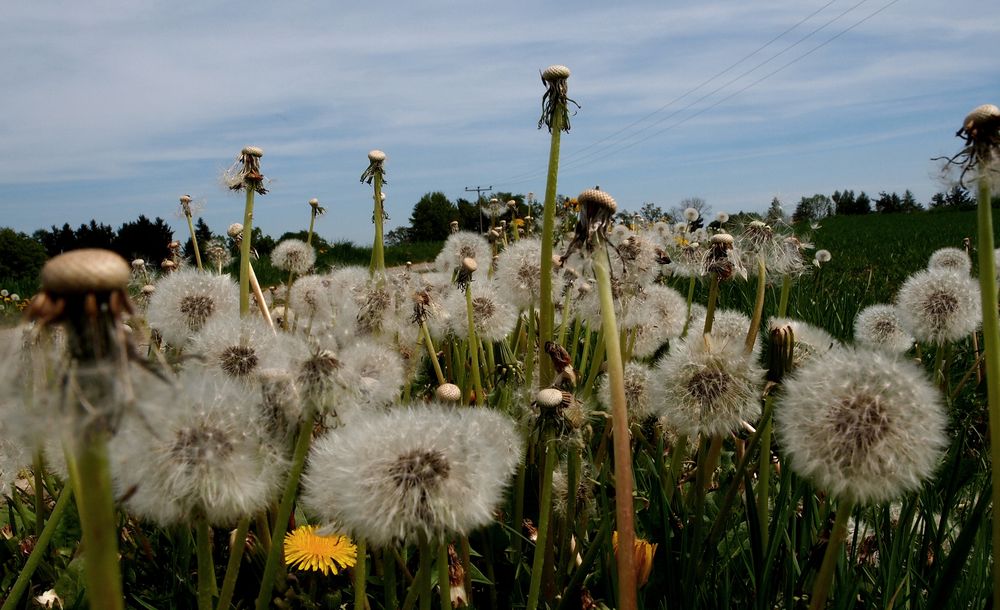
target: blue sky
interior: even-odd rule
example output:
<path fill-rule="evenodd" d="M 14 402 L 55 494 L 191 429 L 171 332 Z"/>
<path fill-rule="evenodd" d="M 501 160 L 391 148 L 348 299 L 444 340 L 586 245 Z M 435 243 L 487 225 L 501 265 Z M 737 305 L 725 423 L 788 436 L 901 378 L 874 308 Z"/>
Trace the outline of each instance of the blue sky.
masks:
<path fill-rule="evenodd" d="M 163 217 L 179 230 L 178 197 L 186 193 L 203 202 L 202 215 L 216 232 L 242 218 L 242 198 L 223 189 L 218 177 L 244 145 L 260 145 L 271 192 L 257 200 L 256 222 L 272 235 L 305 228 L 312 196 L 329 209 L 316 228 L 325 238 L 371 241 L 371 188 L 358 182 L 372 148 L 386 151 L 388 227 L 406 224 L 411 208 L 424 192 L 441 190 L 454 200 L 468 187 L 492 185 L 496 190 L 543 193 L 549 134 L 536 129 L 543 91 L 538 70 L 557 62 L 571 67 L 570 96 L 582 104 L 563 140 L 559 192 L 571 195 L 598 183 L 629 210 L 649 200 L 668 209 L 685 197 L 702 196 L 715 211 L 764 210 L 775 195 L 791 207 L 801 196 L 847 188 L 870 192 L 912 189 L 922 203 L 943 188 L 931 157 L 958 150 L 953 134 L 970 108 L 999 99 L 1000 4 L 994 0 L 825 0 L 629 2 L 402 2 L 356 3 L 306 2 L 36 2 L 6 2 L 0 30 L 0 77 L 5 86 L 0 102 L 0 225 L 27 231 L 67 222 L 75 226 L 92 218 L 116 226 L 141 214 Z"/>

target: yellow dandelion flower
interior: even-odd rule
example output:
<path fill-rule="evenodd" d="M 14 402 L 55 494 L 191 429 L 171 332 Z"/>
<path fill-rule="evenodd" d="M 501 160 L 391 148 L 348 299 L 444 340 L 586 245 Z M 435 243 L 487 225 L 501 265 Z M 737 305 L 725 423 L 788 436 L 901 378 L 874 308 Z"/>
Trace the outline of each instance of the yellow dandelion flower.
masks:
<path fill-rule="evenodd" d="M 676 236 L 675 238 L 675 242 L 677 246 L 682 247 L 687 247 L 690 243 L 685 237 L 681 236 Z"/>
<path fill-rule="evenodd" d="M 658 545 L 649 542 L 640 538 L 636 538 L 634 545 L 634 565 L 636 569 L 637 586 L 642 587 L 648 580 L 652 570 L 653 564 L 653 559 Z M 618 532 L 614 530 L 612 539 L 614 552 L 617 556 L 618 550 Z"/>
<path fill-rule="evenodd" d="M 315 526 L 304 525 L 285 535 L 284 550 L 286 564 L 301 570 L 321 571 L 325 576 L 331 571 L 337 575 L 341 569 L 355 566 L 357 558 L 357 548 L 346 536 L 340 535 L 325 536 L 317 533 Z"/>

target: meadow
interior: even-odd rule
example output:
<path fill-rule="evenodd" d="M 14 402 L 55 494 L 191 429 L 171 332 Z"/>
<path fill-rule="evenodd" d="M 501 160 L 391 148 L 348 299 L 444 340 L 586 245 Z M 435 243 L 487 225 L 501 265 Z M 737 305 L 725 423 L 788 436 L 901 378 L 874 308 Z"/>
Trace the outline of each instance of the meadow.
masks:
<path fill-rule="evenodd" d="M 616 225 L 614 196 L 592 188 L 556 209 L 555 181 L 559 136 L 568 118 L 565 66 L 546 69 L 542 121 L 553 135 L 543 219 L 492 220 L 486 235 L 454 229 L 446 241 L 393 251 L 383 245 L 382 181 L 386 154 L 373 149 L 361 180 L 372 187 L 374 246 L 369 250 L 337 243 L 318 252 L 310 239 L 285 239 L 265 258 L 250 257 L 254 200 L 266 194 L 260 148 L 244 147 L 227 179 L 246 199 L 245 223 L 229 228 L 240 258 L 221 246 L 174 259 L 155 270 L 106 250 L 74 250 L 49 259 L 22 315 L 9 313 L 0 345 L 0 593 L 3 610 L 32 607 L 217 609 L 608 608 L 979 608 L 995 597 L 991 510 L 990 427 L 995 421 L 1000 350 L 995 259 L 986 211 L 834 216 L 800 227 L 743 214 L 704 218 L 691 207 L 678 219 Z M 963 126 L 972 147 L 990 125 L 989 147 L 1000 141 L 1000 109 L 982 107 Z M 988 173 L 980 180 L 979 201 L 990 202 Z"/>

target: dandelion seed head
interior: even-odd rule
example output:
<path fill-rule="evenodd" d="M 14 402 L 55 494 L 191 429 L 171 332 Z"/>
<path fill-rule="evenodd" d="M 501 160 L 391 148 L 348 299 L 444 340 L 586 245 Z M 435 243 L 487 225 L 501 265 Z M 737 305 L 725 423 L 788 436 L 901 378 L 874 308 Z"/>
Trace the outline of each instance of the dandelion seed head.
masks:
<path fill-rule="evenodd" d="M 749 317 L 738 310 L 726 309 L 718 309 L 714 312 L 712 330 L 710 334 L 713 348 L 718 350 L 725 349 L 736 351 L 742 351 L 751 321 Z M 699 335 L 704 327 L 707 310 L 692 305 L 692 317 L 689 327 L 689 336 Z M 759 355 L 761 347 L 761 340 L 759 332 L 753 350 L 754 356 Z"/>
<path fill-rule="evenodd" d="M 947 421 L 938 392 L 915 364 L 887 353 L 863 348 L 842 348 L 830 352 L 825 358 L 808 363 L 786 380 L 775 411 L 776 432 L 794 470 L 819 488 L 838 497 L 847 497 L 864 504 L 890 500 L 917 488 L 936 470 L 948 442 L 945 432 Z"/>
<path fill-rule="evenodd" d="M 637 362 L 628 362 L 624 369 L 624 385 L 628 417 L 631 424 L 638 424 L 655 414 L 652 403 L 650 388 L 652 373 L 652 368 Z M 598 399 L 605 407 L 607 411 L 611 412 L 612 404 L 610 381 L 609 375 L 604 375 L 599 382 L 598 391 Z"/>
<path fill-rule="evenodd" d="M 156 289 L 150 298 L 147 316 L 148 324 L 160 333 L 164 340 L 175 347 L 182 347 L 215 316 L 235 318 L 238 314 L 238 294 L 236 285 L 230 277 L 209 274 L 190 269 L 178 271 L 162 278 L 156 285 Z"/>
<path fill-rule="evenodd" d="M 728 434 L 738 429 L 743 421 L 754 421 L 760 414 L 760 396 L 763 371 L 756 363 L 756 358 L 744 356 L 741 350 L 714 349 L 697 336 L 672 345 L 670 353 L 657 363 L 652 379 L 653 407 L 679 432 L 690 436 L 701 434 L 711 436 Z"/>
<path fill-rule="evenodd" d="M 926 267 L 930 270 L 942 270 L 951 271 L 967 275 L 971 272 L 971 261 L 967 253 L 963 250 L 958 248 L 947 247 L 936 250 L 931 256 Z"/>
<path fill-rule="evenodd" d="M 494 276 L 498 286 L 502 287 L 513 304 L 520 310 L 526 310 L 535 307 L 540 300 L 541 272 L 541 242 L 537 239 L 531 238 L 520 240 L 511 244 L 500 253 L 497 263 Z"/>
<path fill-rule="evenodd" d="M 334 305 L 330 302 L 333 295 L 329 292 L 328 277 L 316 275 L 306 275 L 296 279 L 292 286 L 289 300 L 293 310 L 297 312 L 307 324 L 311 319 L 315 324 L 331 323 L 333 319 Z"/>
<path fill-rule="evenodd" d="M 306 274 L 312 267 L 316 258 L 315 250 L 304 241 L 295 239 L 286 239 L 277 245 L 271 253 L 271 262 L 277 268 L 298 275 Z"/>
<path fill-rule="evenodd" d="M 378 548 L 400 541 L 413 543 L 421 534 L 435 541 L 444 535 L 458 533 L 465 534 L 492 521 L 495 509 L 521 457 L 520 439 L 512 422 L 506 416 L 487 410 L 460 410 L 434 405 L 418 405 L 365 417 L 314 442 L 304 483 L 303 502 L 308 509 L 326 520 L 340 524 L 355 537 L 365 539 Z"/>
<path fill-rule="evenodd" d="M 438 271 L 450 273 L 462 265 L 463 259 L 468 258 L 488 260 L 492 255 L 491 246 L 485 238 L 477 234 L 467 231 L 460 231 L 449 235 L 444 244 L 441 251 L 435 260 L 435 266 Z"/>
<path fill-rule="evenodd" d="M 856 342 L 868 348 L 881 349 L 894 353 L 902 354 L 913 346 L 914 337 L 902 327 L 895 305 L 878 304 L 867 307 L 859 312 L 854 321 L 854 337 Z"/>
<path fill-rule="evenodd" d="M 659 284 L 653 284 L 646 287 L 641 294 L 641 299 L 633 303 L 626 315 L 627 319 L 625 325 L 635 329 L 636 336 L 632 354 L 639 359 L 651 356 L 666 342 L 679 337 L 683 331 L 687 315 L 687 306 L 685 297 L 672 288 Z"/>
<path fill-rule="evenodd" d="M 686 220 L 690 222 L 697 220 L 700 216 L 700 212 L 696 209 L 692 207 L 688 207 L 683 211 L 683 215 Z"/>
<path fill-rule="evenodd" d="M 212 525 L 231 525 L 241 518 L 262 511 L 273 502 L 280 488 L 286 461 L 266 439 L 266 433 L 257 424 L 258 416 L 243 387 L 223 378 L 195 371 L 182 373 L 173 392 L 164 392 L 152 400 L 145 412 L 145 421 L 130 421 L 113 440 L 110 449 L 117 491 L 134 490 L 126 504 L 134 514 L 165 526 L 188 522 L 196 514 L 204 514 Z"/>
<path fill-rule="evenodd" d="M 504 298 L 495 281 L 475 282 L 473 289 L 472 308 L 476 332 L 480 339 L 488 341 L 499 341 L 512 331 L 517 322 L 518 312 L 514 305 Z M 447 299 L 444 306 L 451 331 L 457 335 L 463 337 L 468 335 L 468 317 L 466 307 L 466 294 L 455 289 Z"/>
<path fill-rule="evenodd" d="M 981 306 L 978 284 L 969 277 L 942 270 L 924 270 L 911 275 L 904 283 L 897 294 L 896 309 L 901 324 L 916 340 L 929 343 L 942 344 L 960 340 L 973 332 L 981 323 Z"/>

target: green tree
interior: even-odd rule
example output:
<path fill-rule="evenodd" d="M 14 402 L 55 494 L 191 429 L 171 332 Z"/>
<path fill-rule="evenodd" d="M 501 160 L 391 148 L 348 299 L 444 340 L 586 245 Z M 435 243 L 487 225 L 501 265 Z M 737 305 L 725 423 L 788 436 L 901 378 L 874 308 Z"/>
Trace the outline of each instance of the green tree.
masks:
<path fill-rule="evenodd" d="M 450 231 L 450 221 L 458 219 L 458 208 L 447 198 L 442 191 L 427 193 L 416 203 L 410 218 L 410 226 L 409 239 L 413 241 L 441 241 L 447 238 Z"/>
<path fill-rule="evenodd" d="M 208 244 L 213 238 L 214 234 L 205 222 L 200 216 L 195 223 L 195 235 L 203 256 Z M 194 253 L 190 238 L 184 240 L 183 255 L 192 262 L 194 261 Z"/>
<path fill-rule="evenodd" d="M 774 224 L 786 221 L 786 215 L 782 204 L 778 197 L 774 197 L 765 215 L 765 221 L 769 224 L 774 225 Z"/>
<path fill-rule="evenodd" d="M 902 211 L 902 199 L 896 192 L 888 193 L 883 191 L 879 193 L 879 197 L 875 202 L 875 208 L 878 213 L 897 213 Z"/>
<path fill-rule="evenodd" d="M 16 281 L 37 281 L 39 273 L 47 258 L 46 249 L 40 242 L 24 233 L 16 231 L 10 228 L 0 228 L 0 278 L 9 279 Z"/>
<path fill-rule="evenodd" d="M 663 220 L 666 215 L 662 208 L 652 202 L 644 202 L 640 209 L 639 213 L 647 223 L 651 223 Z"/>
<path fill-rule="evenodd" d="M 802 197 L 797 205 L 792 217 L 793 222 L 811 221 L 817 220 L 829 215 L 834 211 L 833 202 L 830 197 L 820 194 L 816 194 L 810 197 Z"/>
<path fill-rule="evenodd" d="M 112 249 L 128 260 L 140 258 L 155 266 L 169 256 L 168 244 L 173 240 L 173 231 L 162 218 L 158 217 L 152 222 L 144 215 L 140 215 L 136 221 L 123 223 L 115 237 Z"/>

